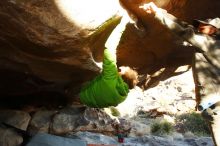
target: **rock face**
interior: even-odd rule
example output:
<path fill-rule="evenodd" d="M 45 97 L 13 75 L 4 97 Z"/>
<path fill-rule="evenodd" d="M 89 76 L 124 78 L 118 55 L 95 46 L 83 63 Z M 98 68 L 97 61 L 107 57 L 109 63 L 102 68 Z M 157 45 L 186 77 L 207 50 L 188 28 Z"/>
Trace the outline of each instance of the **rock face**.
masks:
<path fill-rule="evenodd" d="M 91 108 L 87 108 L 83 106 L 72 105 L 68 107 L 54 111 L 52 110 L 40 109 L 34 113 L 28 113 L 24 111 L 14 110 L 0 110 L 0 135 L 1 133 L 0 142 L 0 146 L 14 146 L 23 145 L 27 144 L 28 146 L 37 145 L 47 143 L 47 145 L 60 145 L 60 143 L 67 144 L 72 139 L 65 139 L 68 138 L 73 138 L 72 141 L 78 142 L 82 141 L 91 144 L 103 144 L 123 146 L 123 145 L 148 146 L 162 146 L 160 145 L 169 146 L 202 146 L 200 145 L 208 146 L 212 146 L 214 145 L 211 137 L 198 137 L 192 134 L 182 134 L 176 132 L 164 135 L 154 135 L 151 133 L 150 126 L 149 122 L 154 119 L 145 118 L 141 119 L 135 118 L 135 120 L 127 119 L 120 117 L 118 122 L 110 117 L 111 116 L 100 109 Z M 119 143 L 117 134 L 119 129 L 124 135 L 124 143 Z M 3 121 L 6 124 L 2 124 Z M 56 137 L 59 135 L 61 137 Z"/>
<path fill-rule="evenodd" d="M 19 97 L 12 100 L 16 103 L 23 97 L 25 100 L 29 100 L 30 94 L 33 101 L 35 96 L 37 101 L 46 99 L 38 99 L 41 97 L 63 98 L 63 96 L 74 96 L 79 90 L 81 84 L 93 78 L 100 70 L 96 63 L 102 61 L 103 49 L 104 43 L 109 33 L 114 27 L 118 20 L 114 16 L 120 8 L 118 1 L 106 0 L 95 0 L 91 1 L 85 0 L 50 0 L 46 1 L 42 0 L 5 0 L 0 2 L 0 20 L 1 18 L 0 30 L 0 98 L 7 103 L 11 97 Z M 132 25 L 128 25 L 122 40 L 118 49 L 118 65 L 128 65 L 137 69 L 140 75 L 150 75 L 163 68 L 165 68 L 159 76 L 158 81 L 171 76 L 180 65 L 190 65 L 193 51 L 187 47 L 182 46 L 175 40 L 179 40 L 165 28 L 160 25 L 145 18 L 145 13 L 137 8 L 143 0 L 130 0 L 126 2 L 126 7 L 139 17 L 145 30 L 139 30 Z M 162 2 L 155 0 L 157 5 L 167 9 L 171 13 L 179 18 L 188 22 L 195 18 L 208 18 L 220 15 L 219 7 L 220 3 L 218 0 L 208 1 L 210 0 L 202 0 L 198 3 L 192 0 L 165 0 Z M 142 84 L 147 88 L 146 80 L 144 78 Z"/>

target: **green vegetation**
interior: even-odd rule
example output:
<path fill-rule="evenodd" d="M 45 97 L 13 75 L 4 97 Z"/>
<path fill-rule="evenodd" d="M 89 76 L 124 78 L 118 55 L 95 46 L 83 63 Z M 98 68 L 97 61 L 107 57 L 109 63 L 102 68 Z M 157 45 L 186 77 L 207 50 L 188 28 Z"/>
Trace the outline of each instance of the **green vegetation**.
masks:
<path fill-rule="evenodd" d="M 110 107 L 111 114 L 116 117 L 119 117 L 120 115 L 120 113 L 117 108 L 116 108 L 112 106 L 113 107 Z"/>
<path fill-rule="evenodd" d="M 208 125 L 199 113 L 191 112 L 193 113 L 185 114 L 181 115 L 177 117 L 177 123 L 181 123 L 182 131 L 186 132 L 189 131 L 193 133 L 198 136 L 208 136 L 210 135 L 210 131 L 209 130 Z"/>
<path fill-rule="evenodd" d="M 161 123 L 157 122 L 152 124 L 151 127 L 151 133 L 155 135 L 160 135 L 171 134 L 174 130 L 173 125 L 170 123 L 166 121 L 162 121 L 164 122 L 159 122 Z"/>

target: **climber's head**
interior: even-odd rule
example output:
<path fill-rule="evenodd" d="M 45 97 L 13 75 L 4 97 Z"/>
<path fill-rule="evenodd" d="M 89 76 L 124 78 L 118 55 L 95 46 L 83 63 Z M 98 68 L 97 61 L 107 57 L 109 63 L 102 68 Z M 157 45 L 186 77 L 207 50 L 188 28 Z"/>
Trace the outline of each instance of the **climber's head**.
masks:
<path fill-rule="evenodd" d="M 138 82 L 138 73 L 133 69 L 127 66 L 123 66 L 119 67 L 119 73 L 123 79 L 125 83 L 127 83 L 129 87 L 129 89 L 130 89 L 134 88 Z"/>
<path fill-rule="evenodd" d="M 200 20 L 196 19 L 193 21 L 193 25 L 197 28 L 198 32 L 209 35 L 217 35 L 215 34 L 219 33 L 220 25 L 220 19 L 218 18 L 214 18 L 216 19 L 209 19 L 202 21 L 204 20 Z"/>

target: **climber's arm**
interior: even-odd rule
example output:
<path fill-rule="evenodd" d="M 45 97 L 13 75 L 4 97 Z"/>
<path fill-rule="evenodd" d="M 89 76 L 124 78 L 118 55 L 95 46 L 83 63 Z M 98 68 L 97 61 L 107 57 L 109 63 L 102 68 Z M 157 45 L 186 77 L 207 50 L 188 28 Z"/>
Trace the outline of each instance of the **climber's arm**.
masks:
<path fill-rule="evenodd" d="M 103 65 L 103 72 L 102 72 L 105 78 L 114 78 L 118 74 L 116 62 L 116 50 L 118 46 L 122 35 L 125 29 L 128 22 L 129 22 L 128 17 L 129 16 L 123 16 L 120 22 L 115 28 L 110 35 L 105 44 L 104 56 Z"/>
<path fill-rule="evenodd" d="M 116 61 L 116 50 L 118 46 L 122 35 L 125 29 L 127 24 L 129 21 L 127 17 L 128 16 L 123 16 L 120 22 L 112 32 L 108 38 L 105 44 L 105 48 L 107 48 L 111 53 L 111 55 L 115 58 L 112 58 L 115 63 Z"/>

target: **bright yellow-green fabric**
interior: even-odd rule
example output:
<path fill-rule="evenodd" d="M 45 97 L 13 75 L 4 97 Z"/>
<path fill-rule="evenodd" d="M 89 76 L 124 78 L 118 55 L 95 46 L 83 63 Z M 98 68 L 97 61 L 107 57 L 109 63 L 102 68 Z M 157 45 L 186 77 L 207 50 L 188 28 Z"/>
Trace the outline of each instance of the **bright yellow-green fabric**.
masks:
<path fill-rule="evenodd" d="M 116 54 L 112 54 L 108 49 L 105 49 L 104 51 L 103 70 L 101 74 L 84 86 L 81 90 L 80 94 L 80 98 L 81 102 L 90 107 L 102 108 L 112 106 L 117 106 L 117 105 L 125 100 L 129 91 L 128 86 L 123 80 L 119 74 L 118 73 L 116 63 Z"/>

